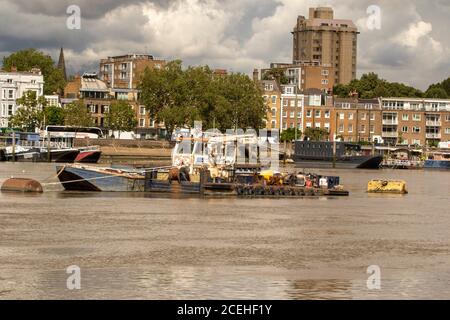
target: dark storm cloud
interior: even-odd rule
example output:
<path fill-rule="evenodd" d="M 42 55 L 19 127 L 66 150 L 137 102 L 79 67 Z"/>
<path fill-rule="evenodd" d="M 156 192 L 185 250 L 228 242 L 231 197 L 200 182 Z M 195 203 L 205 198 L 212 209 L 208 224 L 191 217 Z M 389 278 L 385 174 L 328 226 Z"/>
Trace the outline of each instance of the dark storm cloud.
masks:
<path fill-rule="evenodd" d="M 95 71 L 100 58 L 132 52 L 145 53 L 168 59 L 179 58 L 190 64 L 210 64 L 214 67 L 226 68 L 230 70 L 250 73 L 252 69 L 266 66 L 271 62 L 289 62 L 292 57 L 292 30 L 298 14 L 308 16 L 308 8 L 324 4 L 321 0 L 148 0 L 0 0 L 0 56 L 25 48 L 34 47 L 49 53 L 56 59 L 61 45 L 65 47 L 69 72 Z M 401 1 L 379 0 L 328 0 L 327 4 L 333 6 L 336 18 L 351 19 L 358 24 L 360 31 L 358 46 L 358 73 L 373 71 L 392 81 L 412 81 L 414 85 L 424 88 L 431 82 L 436 82 L 450 76 L 450 48 L 448 35 L 450 10 L 450 0 L 409 0 Z M 82 25 L 81 30 L 70 30 L 66 28 L 67 7 L 74 4 L 81 7 Z M 367 30 L 367 6 L 376 4 L 381 8 L 382 30 Z"/>
<path fill-rule="evenodd" d="M 166 7 L 176 0 L 102 0 L 98 1 L 88 0 L 7 0 L 11 3 L 14 3 L 21 11 L 33 14 L 40 14 L 58 17 L 65 16 L 67 8 L 72 5 L 76 5 L 80 7 L 84 17 L 87 19 L 93 19 L 102 17 L 107 13 L 119 7 L 125 7 L 131 5 L 150 3 L 153 3 L 163 8 Z"/>

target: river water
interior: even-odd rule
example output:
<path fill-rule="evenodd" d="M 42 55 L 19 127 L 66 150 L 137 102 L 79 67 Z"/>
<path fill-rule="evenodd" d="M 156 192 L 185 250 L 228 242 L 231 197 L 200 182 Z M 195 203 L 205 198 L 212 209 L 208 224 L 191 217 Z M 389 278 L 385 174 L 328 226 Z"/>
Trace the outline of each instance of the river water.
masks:
<path fill-rule="evenodd" d="M 350 197 L 303 199 L 239 199 L 159 198 L 142 194 L 82 193 L 65 193 L 59 184 L 45 185 L 45 192 L 40 195 L 0 193 L 0 299 L 317 299 L 375 299 L 450 298 L 450 172 L 385 170 L 375 171 L 339 170 L 317 170 L 324 173 L 340 175 L 341 181 L 351 192 Z M 34 178 L 43 182 L 56 182 L 54 164 L 40 164 L 0 163 L 0 183 L 11 176 Z M 373 178 L 403 179 L 408 183 L 409 195 L 373 195 L 365 193 L 367 182 Z M 79 266 L 81 273 L 81 290 L 68 290 L 66 269 L 73 265 Z M 367 286 L 367 268 L 372 265 L 379 265 L 381 289 L 369 290 Z"/>

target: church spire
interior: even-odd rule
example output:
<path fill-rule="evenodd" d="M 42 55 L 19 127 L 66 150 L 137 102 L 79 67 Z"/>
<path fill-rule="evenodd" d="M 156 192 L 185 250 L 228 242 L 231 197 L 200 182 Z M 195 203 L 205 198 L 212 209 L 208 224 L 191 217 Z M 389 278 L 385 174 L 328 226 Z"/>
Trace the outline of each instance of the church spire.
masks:
<path fill-rule="evenodd" d="M 67 82 L 67 76 L 65 63 L 64 52 L 63 47 L 61 47 L 59 59 L 57 67 L 62 71 L 64 78 Z"/>

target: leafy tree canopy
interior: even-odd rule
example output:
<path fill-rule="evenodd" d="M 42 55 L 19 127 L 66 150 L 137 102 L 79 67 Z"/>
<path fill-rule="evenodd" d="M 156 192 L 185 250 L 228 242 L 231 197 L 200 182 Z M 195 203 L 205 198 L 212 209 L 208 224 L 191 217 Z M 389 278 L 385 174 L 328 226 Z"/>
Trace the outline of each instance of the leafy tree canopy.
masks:
<path fill-rule="evenodd" d="M 346 98 L 353 92 L 357 92 L 360 98 L 367 99 L 382 97 L 423 97 L 424 95 L 422 91 L 400 83 L 392 82 L 392 83 L 380 78 L 377 74 L 374 73 L 362 74 L 361 79 L 354 79 L 347 85 L 343 85 L 339 84 L 334 87 L 334 94 L 342 98 Z"/>
<path fill-rule="evenodd" d="M 93 119 L 91 115 L 88 111 L 86 106 L 84 104 L 83 100 L 78 100 L 72 103 L 65 106 L 63 111 L 64 119 L 65 126 L 85 127 L 89 127 L 93 125 Z"/>
<path fill-rule="evenodd" d="M 210 128 L 214 126 L 224 132 L 228 129 L 237 128 L 252 128 L 257 129 L 263 127 L 263 120 L 266 116 L 267 108 L 262 97 L 262 93 L 258 85 L 247 76 L 242 74 L 232 74 L 221 76 L 216 76 L 209 67 L 205 66 L 183 68 L 180 59 L 168 63 L 164 69 L 146 69 L 139 86 L 141 90 L 141 103 L 145 105 L 151 116 L 164 122 L 170 137 L 176 127 L 193 126 L 195 120 L 203 121 L 203 128 Z"/>
<path fill-rule="evenodd" d="M 137 125 L 136 114 L 134 110 L 131 105 L 124 101 L 114 101 L 110 106 L 109 110 L 105 118 L 105 127 L 111 130 L 115 131 L 119 131 L 119 137 L 121 131 L 130 131 L 134 129 Z"/>
<path fill-rule="evenodd" d="M 53 59 L 49 56 L 38 50 L 30 48 L 31 49 L 21 50 L 3 58 L 3 68 L 7 71 L 11 71 L 13 67 L 17 68 L 17 71 L 27 72 L 36 67 L 40 69 L 44 77 L 45 84 L 44 85 L 44 94 L 62 93 L 66 84 L 63 74 L 60 70 L 56 68 Z"/>
<path fill-rule="evenodd" d="M 297 139 L 300 139 L 302 134 L 302 133 L 299 129 L 295 128 L 290 128 L 283 131 L 282 132 L 280 136 L 280 141 L 283 142 L 290 142 L 294 140 L 295 140 L 295 134 L 297 130 Z"/>
<path fill-rule="evenodd" d="M 44 118 L 44 113 L 43 108 L 46 108 L 47 102 L 44 97 L 37 97 L 36 92 L 34 91 L 26 91 L 21 98 L 17 99 L 16 103 L 19 106 L 14 115 L 9 118 L 9 127 L 21 128 L 27 131 L 32 132 L 37 128 L 41 128 L 43 124 Z"/>

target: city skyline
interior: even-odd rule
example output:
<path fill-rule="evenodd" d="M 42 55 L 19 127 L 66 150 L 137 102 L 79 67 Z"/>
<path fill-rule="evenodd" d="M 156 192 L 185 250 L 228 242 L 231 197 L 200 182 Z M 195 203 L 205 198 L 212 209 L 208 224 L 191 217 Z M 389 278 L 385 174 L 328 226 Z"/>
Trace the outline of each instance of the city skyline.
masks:
<path fill-rule="evenodd" d="M 123 2 L 113 0 L 103 1 L 60 1 L 38 0 L 33 2 L 0 0 L 3 10 L 0 14 L 0 57 L 25 48 L 34 47 L 48 53 L 57 61 L 60 47 L 64 47 L 68 73 L 98 71 L 98 63 L 101 58 L 133 52 L 146 53 L 169 60 L 180 58 L 187 65 L 207 64 L 214 68 L 224 68 L 234 72 L 242 72 L 250 75 L 253 69 L 267 67 L 270 62 L 292 62 L 292 30 L 298 15 L 308 15 L 309 7 L 330 6 L 334 9 L 336 17 L 353 20 L 359 29 L 357 78 L 363 73 L 373 72 L 390 81 L 402 82 L 424 90 L 431 84 L 441 81 L 449 76 L 450 64 L 450 48 L 447 42 L 447 18 L 450 13 L 450 5 L 442 1 L 427 2 L 420 0 L 408 0 L 399 5 L 385 1 L 329 1 L 325 3 L 318 1 L 269 0 L 240 2 L 232 0 L 221 3 L 215 0 L 143 1 L 136 0 Z M 66 9 L 71 5 L 78 5 L 81 10 L 81 29 L 69 30 L 66 25 L 69 15 Z M 371 5 L 379 5 L 381 16 L 381 28 L 372 30 L 367 27 L 367 8 Z"/>

